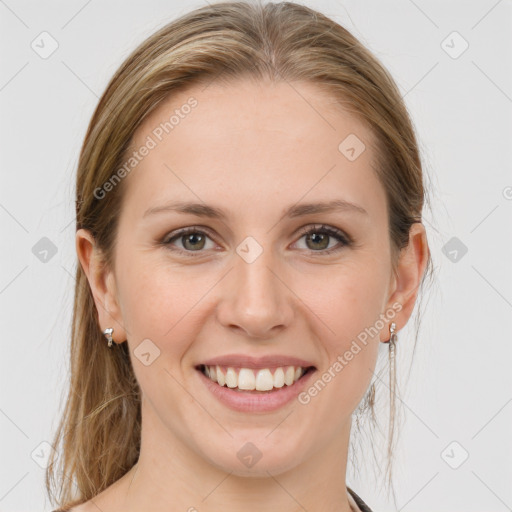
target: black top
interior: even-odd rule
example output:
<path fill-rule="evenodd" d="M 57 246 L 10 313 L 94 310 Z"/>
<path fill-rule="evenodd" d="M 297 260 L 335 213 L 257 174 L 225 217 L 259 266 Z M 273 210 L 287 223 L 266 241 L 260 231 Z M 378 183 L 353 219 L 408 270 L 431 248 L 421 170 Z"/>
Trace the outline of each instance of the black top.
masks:
<path fill-rule="evenodd" d="M 360 508 L 361 512 L 373 512 L 359 496 L 351 489 L 347 486 L 347 490 L 351 495 L 358 506 Z M 52 512 L 69 512 L 73 509 L 57 509 L 59 510 L 55 510 Z"/>
<path fill-rule="evenodd" d="M 361 510 L 363 512 L 373 512 L 367 504 L 351 489 L 347 485 L 347 490 L 351 495 L 358 506 Z"/>

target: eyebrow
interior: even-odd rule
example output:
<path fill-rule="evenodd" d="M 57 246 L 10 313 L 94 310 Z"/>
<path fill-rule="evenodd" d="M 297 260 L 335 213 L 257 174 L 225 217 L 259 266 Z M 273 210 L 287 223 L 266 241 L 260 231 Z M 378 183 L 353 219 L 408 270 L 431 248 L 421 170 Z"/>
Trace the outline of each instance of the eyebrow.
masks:
<path fill-rule="evenodd" d="M 292 205 L 283 211 L 282 217 L 295 218 L 312 214 L 323 213 L 338 211 L 345 211 L 358 213 L 368 215 L 368 213 L 363 207 L 345 200 L 338 199 L 326 202 L 304 203 Z M 228 217 L 228 214 L 220 208 L 202 203 L 176 201 L 172 201 L 163 205 L 150 208 L 144 212 L 143 218 L 158 213 L 173 211 L 180 213 L 196 215 L 196 216 L 213 218 L 225 221 Z"/>

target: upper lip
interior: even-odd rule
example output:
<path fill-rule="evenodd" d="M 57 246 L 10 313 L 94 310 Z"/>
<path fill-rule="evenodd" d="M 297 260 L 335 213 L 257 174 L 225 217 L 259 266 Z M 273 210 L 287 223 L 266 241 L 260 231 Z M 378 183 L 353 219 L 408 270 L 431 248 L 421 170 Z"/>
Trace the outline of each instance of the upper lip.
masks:
<path fill-rule="evenodd" d="M 227 354 L 229 355 L 218 356 L 202 362 L 201 364 L 207 366 L 212 366 L 216 365 L 221 366 L 229 366 L 233 367 L 258 369 L 265 368 L 291 366 L 300 366 L 304 368 L 313 367 L 315 366 L 309 361 L 295 357 L 284 355 L 267 355 L 259 357 L 254 357 L 244 354 Z"/>

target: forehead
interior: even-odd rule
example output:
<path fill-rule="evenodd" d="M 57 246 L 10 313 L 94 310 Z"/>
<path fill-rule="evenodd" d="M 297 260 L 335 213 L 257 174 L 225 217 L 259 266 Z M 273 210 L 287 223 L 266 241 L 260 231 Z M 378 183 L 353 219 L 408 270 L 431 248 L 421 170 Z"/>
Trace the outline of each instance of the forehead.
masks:
<path fill-rule="evenodd" d="M 385 203 L 384 192 L 372 168 L 374 155 L 372 134 L 356 117 L 343 110 L 332 96 L 310 83 L 274 83 L 240 80 L 229 83 L 214 83 L 194 86 L 168 97 L 144 122 L 135 132 L 129 152 L 149 148 L 128 177 L 125 202 L 129 202 L 134 214 L 141 215 L 141 209 L 169 199 L 185 199 L 221 205 L 228 204 L 235 209 L 255 212 L 262 206 L 267 212 L 273 204 L 298 202 L 303 196 L 306 200 L 343 198 L 349 201 L 372 204 L 377 208 Z"/>

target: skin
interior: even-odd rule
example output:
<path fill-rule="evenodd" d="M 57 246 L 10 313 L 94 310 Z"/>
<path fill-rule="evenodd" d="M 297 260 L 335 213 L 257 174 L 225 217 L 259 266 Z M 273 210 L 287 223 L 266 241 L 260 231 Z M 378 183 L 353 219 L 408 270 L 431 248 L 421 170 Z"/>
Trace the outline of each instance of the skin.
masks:
<path fill-rule="evenodd" d="M 409 246 L 401 253 L 396 276 L 392 271 L 385 192 L 372 169 L 371 132 L 312 84 L 262 83 L 240 80 L 230 84 L 213 83 L 207 88 L 196 86 L 173 96 L 150 115 L 136 132 L 132 147 L 140 147 L 154 128 L 193 96 L 199 104 L 151 151 L 127 178 L 113 270 L 102 267 L 91 233 L 80 229 L 76 236 L 77 253 L 94 295 L 101 329 L 112 326 L 115 343 L 128 342 L 136 375 L 142 390 L 142 443 L 139 461 L 124 477 L 76 510 L 131 511 L 225 511 L 298 510 L 344 512 L 351 511 L 345 483 L 351 416 L 370 385 L 380 342 L 389 340 L 389 321 L 380 330 L 325 388 L 305 406 L 295 400 L 273 413 L 237 413 L 216 400 L 202 382 L 194 366 L 211 357 L 232 353 L 293 355 L 314 362 L 318 379 L 364 330 L 398 302 L 403 308 L 393 319 L 399 331 L 409 320 L 427 260 L 428 248 L 423 224 L 412 225 Z M 361 205 L 367 214 L 348 211 L 314 214 L 296 218 L 282 218 L 282 211 L 291 204 L 342 199 Z M 145 211 L 173 199 L 206 203 L 227 210 L 226 221 L 170 211 L 143 217 Z M 298 229 L 319 224 L 336 227 L 354 239 L 351 246 L 329 237 L 329 248 L 339 246 L 339 251 L 325 254 L 327 244 L 308 242 Z M 183 237 L 174 238 L 175 252 L 159 242 L 180 228 L 199 225 L 206 229 L 206 244 L 186 245 Z M 337 148 L 350 133 L 366 143 L 366 150 L 352 163 Z M 132 353 L 147 337 L 161 350 L 160 356 L 146 367 Z M 264 250 L 250 265 L 236 253 L 237 246 L 251 235 Z M 243 466 L 236 454 L 247 441 L 257 446 L 263 457 L 251 468 Z M 199 246 L 200 255 L 195 258 L 183 254 Z"/>

